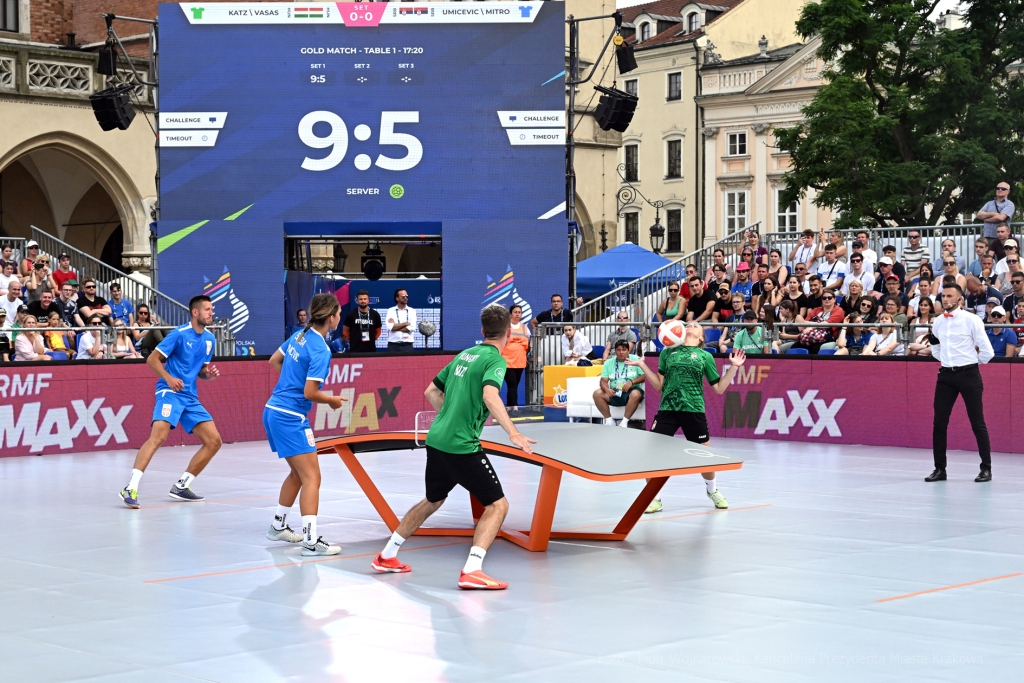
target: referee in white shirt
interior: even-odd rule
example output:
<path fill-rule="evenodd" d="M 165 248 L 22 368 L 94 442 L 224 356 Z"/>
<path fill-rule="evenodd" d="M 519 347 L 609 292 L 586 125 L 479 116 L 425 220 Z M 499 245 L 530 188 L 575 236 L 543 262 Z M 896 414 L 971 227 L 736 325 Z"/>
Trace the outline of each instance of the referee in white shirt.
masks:
<path fill-rule="evenodd" d="M 409 297 L 406 289 L 399 288 L 395 291 L 394 298 L 396 305 L 388 309 L 386 316 L 386 321 L 388 332 L 387 352 L 411 352 L 413 348 L 413 333 L 417 324 L 416 311 L 407 305 Z"/>
<path fill-rule="evenodd" d="M 991 480 L 991 457 L 990 442 L 983 411 L 983 383 L 979 365 L 993 359 L 994 353 L 983 324 L 979 317 L 960 308 L 963 292 L 957 284 L 944 286 L 941 295 L 943 314 L 935 319 L 931 335 L 932 353 L 941 363 L 934 396 L 933 451 L 935 469 L 924 481 L 929 482 L 947 480 L 946 470 L 947 430 L 950 416 L 958 395 L 962 396 L 981 457 L 981 470 L 975 482 L 987 482 Z"/>

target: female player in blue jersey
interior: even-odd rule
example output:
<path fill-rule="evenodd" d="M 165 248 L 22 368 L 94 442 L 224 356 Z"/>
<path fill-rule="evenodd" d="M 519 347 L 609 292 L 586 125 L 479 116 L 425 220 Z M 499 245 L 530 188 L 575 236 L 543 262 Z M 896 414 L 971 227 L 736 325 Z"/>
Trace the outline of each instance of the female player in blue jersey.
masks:
<path fill-rule="evenodd" d="M 306 327 L 292 336 L 275 352 L 269 362 L 281 375 L 264 409 L 263 421 L 271 449 L 288 463 L 291 471 L 281 487 L 277 512 L 266 538 L 294 543 L 303 541 L 302 555 L 334 555 L 340 553 L 341 547 L 324 542 L 317 534 L 316 526 L 321 478 L 313 431 L 307 418 L 313 402 L 326 404 L 336 411 L 345 399 L 322 392 L 321 387 L 330 370 L 331 352 L 325 340 L 328 333 L 336 329 L 341 319 L 339 302 L 333 294 L 317 294 L 310 302 Z M 296 534 L 286 523 L 286 516 L 299 493 L 303 535 Z"/>
<path fill-rule="evenodd" d="M 204 469 L 220 448 L 222 441 L 210 414 L 199 401 L 196 388 L 196 379 L 212 380 L 220 374 L 211 362 L 216 341 L 214 336 L 206 329 L 213 321 L 213 305 L 209 296 L 199 295 L 189 300 L 191 322 L 177 328 L 169 333 L 150 356 L 147 364 L 159 378 L 156 387 L 156 398 L 150 437 L 138 452 L 129 482 L 118 494 L 127 507 L 138 508 L 138 488 L 142 475 L 156 451 L 163 445 L 172 429 L 180 422 L 185 431 L 200 438 L 203 445 L 192 459 L 183 475 L 170 489 L 170 498 L 193 502 L 204 501 L 203 497 L 196 494 L 190 488 L 191 483 Z"/>

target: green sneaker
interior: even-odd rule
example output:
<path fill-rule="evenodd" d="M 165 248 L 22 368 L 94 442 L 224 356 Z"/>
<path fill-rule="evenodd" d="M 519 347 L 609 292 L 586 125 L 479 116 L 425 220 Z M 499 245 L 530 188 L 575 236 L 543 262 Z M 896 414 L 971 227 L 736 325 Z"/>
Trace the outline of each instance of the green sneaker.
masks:
<path fill-rule="evenodd" d="M 657 512 L 662 511 L 663 507 L 662 503 L 660 498 L 655 498 L 651 503 L 645 511 L 645 513 L 653 513 Z"/>
<path fill-rule="evenodd" d="M 724 496 L 716 489 L 713 493 L 707 493 L 707 496 L 713 501 L 716 508 L 721 509 L 728 509 L 728 503 Z"/>

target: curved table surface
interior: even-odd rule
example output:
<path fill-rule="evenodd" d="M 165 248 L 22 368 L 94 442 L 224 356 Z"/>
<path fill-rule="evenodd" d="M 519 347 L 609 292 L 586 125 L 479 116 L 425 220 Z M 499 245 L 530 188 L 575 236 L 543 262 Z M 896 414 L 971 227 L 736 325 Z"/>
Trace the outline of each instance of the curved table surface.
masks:
<path fill-rule="evenodd" d="M 532 445 L 533 454 L 527 455 L 511 443 L 501 426 L 484 427 L 481 437 L 482 448 L 488 454 L 515 459 L 537 465 L 554 464 L 604 479 L 636 478 L 657 473 L 678 473 L 682 470 L 704 470 L 713 466 L 717 469 L 738 469 L 743 461 L 724 451 L 676 438 L 637 429 L 578 423 L 538 423 L 534 424 L 517 424 L 518 430 L 538 442 Z M 355 453 L 424 448 L 425 433 L 419 433 L 420 443 L 416 444 L 414 431 L 366 433 L 337 437 L 323 437 L 316 440 L 321 452 L 331 452 L 333 445 L 346 445 Z"/>

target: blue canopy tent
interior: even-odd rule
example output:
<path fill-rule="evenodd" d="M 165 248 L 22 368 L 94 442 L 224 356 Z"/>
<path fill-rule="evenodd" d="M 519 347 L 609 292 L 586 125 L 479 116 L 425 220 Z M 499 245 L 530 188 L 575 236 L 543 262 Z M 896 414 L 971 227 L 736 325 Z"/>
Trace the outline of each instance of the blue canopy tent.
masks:
<path fill-rule="evenodd" d="M 593 297 L 606 293 L 622 285 L 656 270 L 670 263 L 668 259 L 636 245 L 627 242 L 580 262 L 577 267 L 577 291 L 580 296 Z"/>

